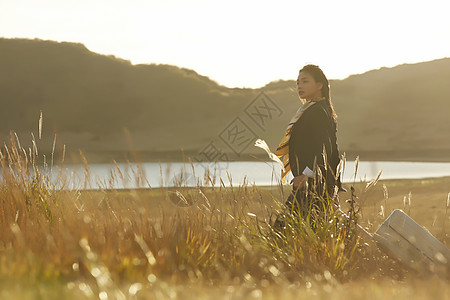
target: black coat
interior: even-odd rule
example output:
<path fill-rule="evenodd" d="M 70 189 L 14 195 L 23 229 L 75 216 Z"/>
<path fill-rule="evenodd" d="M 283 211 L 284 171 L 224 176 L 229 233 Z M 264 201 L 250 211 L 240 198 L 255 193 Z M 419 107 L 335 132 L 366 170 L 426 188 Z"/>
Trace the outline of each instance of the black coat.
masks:
<path fill-rule="evenodd" d="M 336 170 L 340 160 L 339 149 L 338 151 L 336 132 L 337 134 L 337 125 L 332 115 L 332 111 L 328 104 L 327 100 L 322 100 L 308 108 L 294 125 L 292 129 L 289 144 L 289 159 L 291 170 L 294 176 L 300 176 L 307 165 L 313 171 L 317 166 L 322 170 L 322 174 L 326 177 L 327 184 L 336 184 L 340 187 L 340 178 L 335 179 Z M 327 162 L 329 166 L 326 172 L 324 166 L 323 147 L 325 147 Z M 313 163 L 316 162 L 316 167 Z"/>

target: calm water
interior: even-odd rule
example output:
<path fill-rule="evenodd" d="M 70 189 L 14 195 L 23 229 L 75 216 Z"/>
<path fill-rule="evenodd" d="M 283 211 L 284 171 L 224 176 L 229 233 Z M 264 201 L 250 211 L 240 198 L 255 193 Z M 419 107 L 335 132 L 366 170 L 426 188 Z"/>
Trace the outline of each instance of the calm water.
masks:
<path fill-rule="evenodd" d="M 194 186 L 199 182 L 204 186 L 205 170 L 209 167 L 210 176 L 215 186 L 219 186 L 221 178 L 225 186 L 234 185 L 239 185 L 244 183 L 260 185 L 273 185 L 278 184 L 281 170 L 280 166 L 275 163 L 269 162 L 223 162 L 219 163 L 196 163 L 192 166 L 188 164 L 178 163 L 144 163 L 139 165 L 127 164 L 118 164 L 118 167 L 106 164 L 91 164 L 88 177 L 83 166 L 67 166 L 62 172 L 71 178 L 69 188 L 121 188 L 151 187 L 172 186 L 179 184 L 183 185 Z M 382 171 L 381 179 L 408 178 L 420 178 L 450 176 L 450 163 L 414 162 L 387 162 L 383 161 L 373 162 L 359 162 L 358 171 L 355 179 L 355 165 L 353 161 L 346 163 L 343 175 L 343 182 L 368 181 L 377 177 L 378 173 Z M 290 173 L 286 178 L 287 183 L 293 178 Z"/>

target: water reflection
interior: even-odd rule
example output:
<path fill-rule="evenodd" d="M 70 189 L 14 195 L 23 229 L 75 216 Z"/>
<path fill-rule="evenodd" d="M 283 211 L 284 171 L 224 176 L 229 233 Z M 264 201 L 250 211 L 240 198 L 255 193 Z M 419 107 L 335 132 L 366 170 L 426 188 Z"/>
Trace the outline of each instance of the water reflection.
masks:
<path fill-rule="evenodd" d="M 91 164 L 88 171 L 82 165 L 68 165 L 56 172 L 53 170 L 53 177 L 63 174 L 67 177 L 68 185 L 64 188 L 122 188 L 153 187 L 192 186 L 201 185 L 205 186 L 234 185 L 239 185 L 244 183 L 262 185 L 278 185 L 280 180 L 280 166 L 273 162 L 224 162 L 190 165 L 186 163 L 153 163 L 133 164 Z M 347 160 L 343 176 L 343 182 L 366 181 L 376 178 L 379 172 L 383 170 L 381 179 L 408 178 L 420 178 L 450 176 L 450 163 L 420 162 L 368 162 L 360 161 L 355 179 L 354 172 L 355 163 Z M 286 182 L 290 182 L 293 174 L 289 173 L 286 178 Z"/>

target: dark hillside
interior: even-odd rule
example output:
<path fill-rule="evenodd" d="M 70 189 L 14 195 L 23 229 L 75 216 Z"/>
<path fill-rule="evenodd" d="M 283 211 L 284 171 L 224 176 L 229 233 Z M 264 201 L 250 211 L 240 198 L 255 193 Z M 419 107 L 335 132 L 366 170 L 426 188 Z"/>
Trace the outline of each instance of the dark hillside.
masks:
<path fill-rule="evenodd" d="M 181 147 L 194 156 L 211 141 L 236 159 L 251 159 L 247 154 L 256 154 L 265 157 L 261 149 L 249 146 L 238 157 L 218 137 L 237 116 L 258 136 L 266 140 L 272 149 L 277 146 L 288 122 L 299 106 L 294 80 L 286 81 L 282 80 L 274 81 L 259 89 L 245 89 L 227 88 L 191 70 L 168 65 L 133 65 L 128 61 L 91 52 L 81 44 L 38 40 L 14 39 L 0 39 L 0 138 L 5 141 L 11 129 L 17 131 L 23 141 L 29 140 L 30 132 L 36 132 L 40 110 L 44 116 L 44 136 L 43 147 L 51 148 L 53 133 L 57 133 L 59 142 L 66 144 L 68 149 L 76 152 L 80 149 L 88 153 L 95 160 L 122 159 L 124 152 L 132 148 L 140 151 L 148 161 L 161 158 L 178 159 Z M 423 63 L 399 65 L 393 68 L 382 68 L 331 82 L 333 102 L 339 117 L 339 142 L 341 150 L 353 155 L 361 154 L 361 159 L 450 160 L 450 121 L 448 115 L 450 108 L 450 58 L 445 58 Z M 282 112 L 268 120 L 265 128 L 259 127 L 245 113 L 245 109 L 263 90 Z M 131 145 L 125 131 L 131 134 Z"/>

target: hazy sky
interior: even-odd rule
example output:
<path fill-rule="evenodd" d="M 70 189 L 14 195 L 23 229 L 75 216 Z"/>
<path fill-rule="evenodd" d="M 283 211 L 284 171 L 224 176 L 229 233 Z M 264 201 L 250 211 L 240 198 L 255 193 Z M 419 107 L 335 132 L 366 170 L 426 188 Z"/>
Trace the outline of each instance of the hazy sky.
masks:
<path fill-rule="evenodd" d="M 386 66 L 430 60 L 450 56 L 450 24 L 448 1 L 384 0 L 369 1 L 363 0 L 256 1 L 242 0 L 213 1 L 199 0 L 126 0 L 0 0 L 0 37 L 36 38 L 84 43 L 90 51 L 112 55 L 129 60 L 133 63 L 164 63 L 192 69 L 228 87 L 259 87 L 276 79 L 295 79 L 299 68 L 306 63 L 319 64 L 330 79 L 344 78 L 349 75 Z"/>

